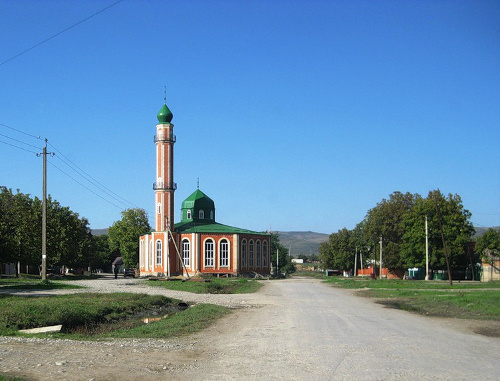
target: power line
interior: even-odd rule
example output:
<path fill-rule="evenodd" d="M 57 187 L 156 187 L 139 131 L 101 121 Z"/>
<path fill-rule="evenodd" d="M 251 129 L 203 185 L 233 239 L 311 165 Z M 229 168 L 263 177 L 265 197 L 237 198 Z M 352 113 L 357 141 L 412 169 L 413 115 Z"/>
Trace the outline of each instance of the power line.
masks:
<path fill-rule="evenodd" d="M 83 23 L 88 20 L 101 13 L 123 1 L 124 0 L 119 0 L 114 3 L 100 10 L 78 22 L 53 35 L 47 38 L 25 50 L 0 63 L 0 66 L 3 65 L 28 52 L 56 37 Z"/>
<path fill-rule="evenodd" d="M 0 126 L 2 126 L 4 127 L 20 133 L 31 137 L 37 139 L 41 139 L 41 137 L 40 136 L 36 136 L 17 129 L 3 123 L 0 123 Z"/>
<path fill-rule="evenodd" d="M 23 148 L 7 142 L 0 140 L 0 143 L 2 143 L 18 149 L 29 152 L 35 154 L 39 153 L 38 152 L 32 151 L 28 149 Z"/>
<path fill-rule="evenodd" d="M 138 206 L 117 194 L 94 178 L 73 162 L 53 145 L 49 143 L 50 146 L 59 154 L 58 158 L 69 167 L 100 190 L 105 193 L 112 198 L 127 207 L 131 206 L 138 207 Z M 61 156 L 66 160 L 63 160 L 60 156 Z"/>
<path fill-rule="evenodd" d="M 39 147 L 28 143 L 26 143 L 17 139 L 15 139 L 6 135 L 2 134 L 0 134 L 0 136 L 2 136 L 6 138 L 10 139 L 18 143 L 20 143 L 29 146 L 33 148 L 40 149 Z"/>
<path fill-rule="evenodd" d="M 52 163 L 50 163 L 51 165 L 65 175 L 70 178 L 81 186 L 88 190 L 106 202 L 122 210 L 123 210 L 123 208 L 106 199 L 91 189 L 80 182 L 70 175 L 65 172 L 61 169 Z"/>

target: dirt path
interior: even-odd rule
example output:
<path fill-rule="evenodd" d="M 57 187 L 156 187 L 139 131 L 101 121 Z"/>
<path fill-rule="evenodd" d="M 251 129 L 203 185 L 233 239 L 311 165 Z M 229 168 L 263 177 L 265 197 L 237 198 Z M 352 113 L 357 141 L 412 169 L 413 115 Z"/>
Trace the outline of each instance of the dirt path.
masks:
<path fill-rule="evenodd" d="M 267 282 L 258 293 L 249 295 L 194 295 L 138 286 L 132 281 L 124 280 L 116 282 L 101 281 L 100 286 L 92 286 L 95 291 L 112 291 L 116 286 L 122 291 L 160 293 L 193 301 L 208 302 L 236 307 L 235 312 L 199 334 L 175 340 L 119 340 L 103 343 L 5 338 L 0 338 L 0 371 L 25 376 L 33 380 L 237 380 L 272 379 L 295 380 L 497 380 L 500 373 L 500 339 L 471 333 L 463 323 L 456 325 L 452 319 L 436 320 L 382 307 L 367 299 L 352 296 L 350 291 L 335 289 L 310 278 Z"/>

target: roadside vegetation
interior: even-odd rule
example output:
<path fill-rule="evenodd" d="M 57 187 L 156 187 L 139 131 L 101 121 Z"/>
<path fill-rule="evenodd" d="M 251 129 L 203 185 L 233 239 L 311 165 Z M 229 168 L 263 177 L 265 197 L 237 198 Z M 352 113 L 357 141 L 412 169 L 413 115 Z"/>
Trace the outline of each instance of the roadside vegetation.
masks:
<path fill-rule="evenodd" d="M 170 290 L 183 291 L 201 294 L 205 293 L 216 294 L 236 294 L 251 293 L 255 292 L 262 287 L 261 283 L 255 280 L 251 280 L 243 278 L 223 278 L 205 279 L 201 278 L 184 281 L 180 280 L 171 280 L 167 281 L 161 280 L 148 280 L 147 282 L 148 286 L 153 286 L 162 287 Z"/>
<path fill-rule="evenodd" d="M 356 278 L 325 277 L 325 281 L 336 287 L 359 290 L 356 295 L 375 298 L 378 303 L 391 307 L 430 316 L 459 318 L 464 319 L 479 319 L 500 321 L 500 282 L 479 283 L 475 282 L 457 282 L 452 286 L 445 282 L 441 281 L 376 280 L 364 278 Z"/>
<path fill-rule="evenodd" d="M 84 293 L 80 294 L 40 297 L 24 297 L 4 294 L 0 294 L 0 335 L 23 335 L 18 330 L 55 325 L 62 325 L 62 333 L 42 334 L 37 334 L 36 337 L 45 337 L 94 340 L 115 337 L 146 338 L 167 338 L 192 333 L 207 327 L 215 320 L 230 312 L 228 308 L 203 304 L 190 307 L 177 300 L 157 295 L 120 293 L 100 294 Z M 143 321 L 148 318 L 148 325 Z"/>
<path fill-rule="evenodd" d="M 31 290 L 42 290 L 65 289 L 70 289 L 83 288 L 85 287 L 74 285 L 68 284 L 55 280 L 48 280 L 42 281 L 39 276 L 29 275 L 22 275 L 18 277 L 4 277 L 0 278 L 0 290 L 10 290 L 14 289 Z M 63 279 L 66 281 L 67 279 Z"/>

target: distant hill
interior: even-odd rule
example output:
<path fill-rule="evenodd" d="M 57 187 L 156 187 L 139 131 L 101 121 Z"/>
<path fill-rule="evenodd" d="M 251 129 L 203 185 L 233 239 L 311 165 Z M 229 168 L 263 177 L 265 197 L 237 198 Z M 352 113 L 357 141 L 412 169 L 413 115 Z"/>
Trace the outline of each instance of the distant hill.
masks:
<path fill-rule="evenodd" d="M 279 235 L 280 243 L 285 247 L 290 250 L 293 257 L 297 257 L 300 253 L 308 256 L 315 254 L 319 254 L 319 247 L 322 242 L 328 241 L 329 234 L 319 233 L 308 231 L 299 231 L 283 232 L 281 231 L 276 233 L 280 234 Z"/>
<path fill-rule="evenodd" d="M 105 229 L 91 229 L 91 231 L 92 235 L 97 236 L 103 235 L 107 235 L 108 234 L 108 230 L 107 228 Z"/>
<path fill-rule="evenodd" d="M 490 229 L 490 227 L 478 227 L 474 227 L 476 232 L 474 236 L 475 238 L 479 237 L 485 233 L 486 231 Z M 493 229 L 500 231 L 500 226 L 495 226 L 497 227 L 491 227 Z"/>

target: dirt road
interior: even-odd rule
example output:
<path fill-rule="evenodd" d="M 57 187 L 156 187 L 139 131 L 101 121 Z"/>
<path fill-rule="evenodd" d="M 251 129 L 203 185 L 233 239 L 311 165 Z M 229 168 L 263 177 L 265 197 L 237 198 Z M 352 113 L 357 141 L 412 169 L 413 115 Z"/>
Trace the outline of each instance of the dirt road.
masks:
<path fill-rule="evenodd" d="M 500 339 L 475 334 L 465 329 L 467 323 L 427 318 L 400 311 L 385 308 L 368 299 L 353 296 L 350 291 L 340 290 L 310 279 L 293 279 L 268 282 L 258 293 L 249 295 L 193 295 L 134 285 L 136 281 L 122 280 L 112 282 L 104 280 L 98 285 L 91 286 L 94 290 L 111 291 L 116 287 L 123 291 L 161 293 L 186 300 L 215 303 L 236 307 L 235 312 L 199 334 L 175 340 L 120 340 L 103 343 L 88 343 L 65 341 L 0 338 L 0 371 L 29 377 L 34 380 L 252 380 L 260 379 L 307 380 L 498 380 L 500 373 Z"/>

